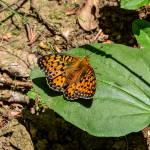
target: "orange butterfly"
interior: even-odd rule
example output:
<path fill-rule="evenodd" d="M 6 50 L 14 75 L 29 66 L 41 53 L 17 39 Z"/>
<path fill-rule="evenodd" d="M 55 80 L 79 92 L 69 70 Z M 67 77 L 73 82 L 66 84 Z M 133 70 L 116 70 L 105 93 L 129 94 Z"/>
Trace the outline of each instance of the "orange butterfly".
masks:
<path fill-rule="evenodd" d="M 58 53 L 60 54 L 52 54 L 44 56 L 38 59 L 38 65 L 40 68 L 45 74 L 47 78 L 47 82 L 50 88 L 51 88 L 56 91 L 60 91 L 64 93 L 64 98 L 65 96 L 68 100 L 72 100 L 80 98 L 89 99 L 90 99 L 94 96 L 96 89 L 96 79 L 94 71 L 92 67 L 88 62 L 89 60 L 89 56 L 87 56 L 82 59 L 76 56 L 68 54 Z"/>

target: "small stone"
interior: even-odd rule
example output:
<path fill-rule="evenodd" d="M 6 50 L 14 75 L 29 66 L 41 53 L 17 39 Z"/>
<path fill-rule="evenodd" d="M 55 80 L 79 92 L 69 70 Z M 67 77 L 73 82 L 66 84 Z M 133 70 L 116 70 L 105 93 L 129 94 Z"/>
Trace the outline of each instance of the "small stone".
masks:
<path fill-rule="evenodd" d="M 118 141 L 114 144 L 113 148 L 115 148 L 119 150 L 120 149 L 125 149 L 126 145 L 126 143 L 123 139 L 122 141 Z"/>
<path fill-rule="evenodd" d="M 122 44 L 122 40 L 118 40 L 117 43 Z"/>
<path fill-rule="evenodd" d="M 87 35 L 86 34 L 85 39 L 87 39 L 87 40 L 91 38 L 91 35 Z"/>
<path fill-rule="evenodd" d="M 37 149 L 40 150 L 46 150 L 47 148 L 48 141 L 45 139 L 41 139 L 43 140 L 38 140 L 38 142 L 36 144 Z"/>
<path fill-rule="evenodd" d="M 126 19 L 127 22 L 132 22 L 132 17 L 127 17 L 127 21 Z"/>
<path fill-rule="evenodd" d="M 38 130 L 31 122 L 30 124 L 30 132 L 32 136 L 32 138 L 36 137 L 36 135 Z"/>
<path fill-rule="evenodd" d="M 122 42 L 122 45 L 126 45 L 128 44 L 124 42 L 123 44 Z"/>
<path fill-rule="evenodd" d="M 34 150 L 34 148 L 31 138 L 29 134 L 24 126 L 20 124 L 21 125 L 16 126 L 16 127 L 10 139 L 10 143 L 14 146 L 21 150 Z"/>
<path fill-rule="evenodd" d="M 113 7 L 118 6 L 118 2 L 113 2 Z"/>
<path fill-rule="evenodd" d="M 105 29 L 105 33 L 108 34 L 110 33 L 110 29 Z"/>
<path fill-rule="evenodd" d="M 116 40 L 112 37 L 108 38 L 112 41 Z"/>
<path fill-rule="evenodd" d="M 57 141 L 58 139 L 57 131 L 55 127 L 54 129 L 53 127 L 49 130 L 48 139 L 51 141 Z"/>
<path fill-rule="evenodd" d="M 132 39 L 127 43 L 132 44 L 134 43 L 134 39 Z"/>
<path fill-rule="evenodd" d="M 121 39 L 121 35 L 117 35 L 116 40 L 120 40 Z"/>
<path fill-rule="evenodd" d="M 116 17 L 116 15 L 114 13 L 112 16 L 112 19 L 115 19 Z"/>
<path fill-rule="evenodd" d="M 144 18 L 145 16 L 145 12 L 144 14 L 143 12 L 139 14 L 140 19 Z"/>
<path fill-rule="evenodd" d="M 83 41 L 78 41 L 77 44 L 79 46 L 84 45 Z"/>
<path fill-rule="evenodd" d="M 51 149 L 52 150 L 65 150 L 65 148 L 61 145 L 58 143 L 54 143 Z"/>
<path fill-rule="evenodd" d="M 116 37 L 118 34 L 119 33 L 115 32 L 110 35 Z"/>
<path fill-rule="evenodd" d="M 103 42 L 107 40 L 109 36 L 107 35 L 101 35 L 103 36 L 99 36 L 98 39 L 99 42 Z"/>
<path fill-rule="evenodd" d="M 12 97 L 11 96 L 8 90 L 3 90 L 1 93 L 1 97 L 5 99 Z"/>
<path fill-rule="evenodd" d="M 102 13 L 100 13 L 100 17 L 102 18 L 104 14 Z"/>
<path fill-rule="evenodd" d="M 106 17 L 102 17 L 102 20 L 106 20 Z"/>

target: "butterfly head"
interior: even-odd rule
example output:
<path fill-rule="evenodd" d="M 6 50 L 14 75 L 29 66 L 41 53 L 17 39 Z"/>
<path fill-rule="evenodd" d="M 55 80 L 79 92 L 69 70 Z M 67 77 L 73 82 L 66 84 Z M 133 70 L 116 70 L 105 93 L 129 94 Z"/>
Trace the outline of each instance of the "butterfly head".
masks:
<path fill-rule="evenodd" d="M 89 60 L 89 55 L 88 55 L 83 58 L 87 63 Z"/>

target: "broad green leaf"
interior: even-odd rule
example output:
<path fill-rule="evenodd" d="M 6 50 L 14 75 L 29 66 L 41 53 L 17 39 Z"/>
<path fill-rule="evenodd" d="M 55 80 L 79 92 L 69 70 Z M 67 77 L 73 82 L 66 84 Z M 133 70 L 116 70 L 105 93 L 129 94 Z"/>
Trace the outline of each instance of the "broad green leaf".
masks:
<path fill-rule="evenodd" d="M 144 20 L 143 20 L 138 19 L 134 21 L 132 25 L 132 29 L 135 36 L 137 40 L 140 45 L 146 48 L 150 48 L 150 23 Z"/>
<path fill-rule="evenodd" d="M 130 10 L 134 10 L 139 8 L 140 7 L 145 6 L 149 4 L 149 0 L 121 0 L 121 8 L 127 9 Z"/>
<path fill-rule="evenodd" d="M 73 55 L 83 58 L 85 55 L 85 48 L 86 50 L 86 54 L 90 54 L 90 58 L 89 62 L 92 66 L 96 72 L 101 73 L 96 75 L 97 84 L 96 93 L 92 100 L 80 99 L 73 101 L 69 101 L 64 98 L 61 92 L 54 91 L 49 88 L 46 82 L 45 76 L 37 66 L 32 70 L 31 77 L 32 83 L 34 87 L 48 105 L 66 120 L 92 135 L 106 137 L 116 137 L 125 135 L 131 132 L 135 132 L 139 131 L 143 128 L 150 123 L 150 70 L 149 72 L 150 64 L 150 50 L 146 49 L 137 49 L 117 44 L 91 44 L 79 47 L 67 52 Z M 100 47 L 105 46 L 102 48 Z"/>

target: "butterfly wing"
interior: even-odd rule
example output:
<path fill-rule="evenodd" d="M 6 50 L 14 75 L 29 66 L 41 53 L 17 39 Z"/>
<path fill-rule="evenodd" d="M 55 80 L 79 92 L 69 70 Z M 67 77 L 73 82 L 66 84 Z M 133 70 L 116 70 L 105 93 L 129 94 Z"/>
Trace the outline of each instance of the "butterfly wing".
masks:
<path fill-rule="evenodd" d="M 73 67 L 75 63 L 79 60 L 82 60 L 78 57 L 73 55 L 60 53 L 58 54 L 52 54 L 44 56 L 38 59 L 37 63 L 41 70 L 45 73 L 46 77 L 50 78 L 48 79 L 53 79 L 69 69 Z M 63 76 L 62 77 L 63 79 Z"/>
<path fill-rule="evenodd" d="M 66 81 L 66 76 L 68 76 L 68 72 L 70 74 L 69 70 L 74 68 L 74 66 L 77 62 L 81 60 L 80 58 L 73 55 L 68 54 L 64 54 L 60 53 L 62 54 L 52 54 L 44 56 L 38 59 L 38 65 L 43 72 L 44 72 L 47 77 L 47 82 L 50 88 L 51 88 L 56 91 L 60 91 L 64 92 L 64 96 L 69 100 L 73 100 L 78 98 L 82 98 L 89 99 L 93 97 L 95 93 L 96 89 L 96 78 L 94 72 L 94 71 L 91 65 L 87 63 L 85 63 L 85 66 L 79 72 L 77 69 L 77 74 L 79 75 L 77 81 L 70 85 L 67 85 L 68 87 L 65 86 L 67 79 Z M 74 74 L 72 75 L 77 77 L 77 75 Z"/>
<path fill-rule="evenodd" d="M 72 84 L 71 87 L 69 87 L 66 91 L 65 89 L 64 96 L 65 97 L 69 100 L 71 100 L 78 99 L 77 94 L 76 92 L 75 94 L 76 86 L 77 83 L 76 82 Z"/>
<path fill-rule="evenodd" d="M 59 91 L 64 92 L 65 90 L 65 88 L 64 83 L 66 79 L 65 73 L 66 74 L 65 72 L 61 74 L 53 79 L 51 79 L 47 77 L 47 82 L 50 88 L 51 88 L 56 91 L 58 91 L 61 92 Z"/>
<path fill-rule="evenodd" d="M 75 93 L 77 93 L 77 96 L 78 98 L 91 99 L 94 95 L 96 91 L 96 77 L 93 69 L 91 65 L 89 63 L 86 68 L 86 73 L 85 75 L 81 77 L 80 81 L 77 86 Z"/>
<path fill-rule="evenodd" d="M 96 89 L 96 79 L 94 71 L 91 65 L 87 63 L 87 65 L 83 68 L 82 72 L 78 81 L 71 85 L 71 87 L 69 87 L 66 91 L 65 89 L 64 96 L 69 100 L 73 100 L 79 98 L 90 99 L 94 96 Z"/>

